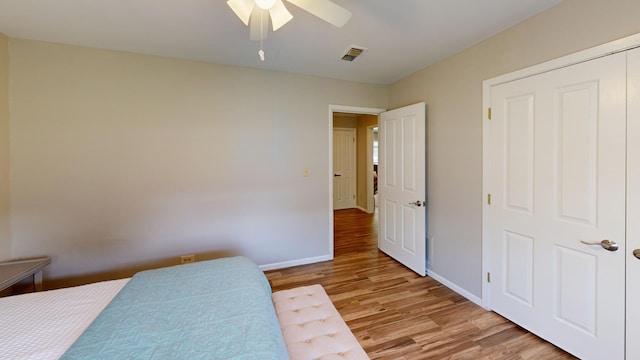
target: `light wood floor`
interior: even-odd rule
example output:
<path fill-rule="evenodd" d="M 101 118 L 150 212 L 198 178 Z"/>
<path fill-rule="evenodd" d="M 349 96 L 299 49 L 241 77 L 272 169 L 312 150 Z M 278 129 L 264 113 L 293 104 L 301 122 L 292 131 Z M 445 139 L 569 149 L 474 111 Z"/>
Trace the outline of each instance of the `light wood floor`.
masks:
<path fill-rule="evenodd" d="M 335 259 L 331 261 L 266 272 L 274 291 L 314 284 L 321 284 L 369 356 L 373 359 L 575 359 L 572 356 L 492 312 L 488 312 L 428 277 L 420 277 L 377 250 L 377 217 L 354 209 L 335 211 Z"/>

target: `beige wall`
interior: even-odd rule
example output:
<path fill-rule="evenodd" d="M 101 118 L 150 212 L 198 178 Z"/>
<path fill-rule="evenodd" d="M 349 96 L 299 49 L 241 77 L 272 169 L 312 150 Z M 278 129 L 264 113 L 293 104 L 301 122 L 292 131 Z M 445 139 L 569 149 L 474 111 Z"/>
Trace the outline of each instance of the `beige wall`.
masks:
<path fill-rule="evenodd" d="M 357 195 L 357 204 L 360 208 L 367 209 L 367 179 L 368 175 L 367 162 L 367 127 L 378 124 L 378 115 L 362 115 L 357 118 Z"/>
<path fill-rule="evenodd" d="M 104 273 L 125 275 L 140 266 L 177 263 L 179 255 L 195 253 L 199 259 L 218 253 L 247 255 L 260 264 L 287 264 L 301 260 L 315 260 L 330 256 L 330 234 L 329 104 L 382 108 L 387 106 L 387 87 L 312 77 L 15 39 L 10 39 L 11 151 L 13 256 L 53 255 L 53 261 L 44 277 L 54 279 Z M 310 176 L 302 176 L 306 167 Z"/>
<path fill-rule="evenodd" d="M 481 296 L 481 176 L 482 172 L 481 87 L 485 79 L 639 32 L 640 2 L 633 0 L 570 0 L 492 38 L 387 87 L 68 46 L 13 39 L 0 36 L 0 220 L 0 257 L 50 254 L 55 258 L 45 277 L 58 278 L 126 269 L 143 264 L 176 262 L 179 254 L 244 253 L 264 265 L 298 260 L 327 256 L 330 220 L 327 116 L 329 103 L 390 109 L 425 100 L 428 106 L 428 233 L 433 239 L 429 246 L 431 270 L 470 294 Z M 8 183 L 6 155 L 10 135 L 11 227 L 7 224 Z M 10 78 L 11 114 L 8 118 L 7 71 Z M 304 167 L 310 170 L 310 177 L 302 177 Z"/>
<path fill-rule="evenodd" d="M 433 272 L 473 295 L 481 296 L 481 265 L 482 137 L 482 81 L 496 76 L 640 32 L 640 22 L 637 15 L 640 11 L 640 0 L 568 0 L 563 3 L 477 45 L 414 74 L 390 86 L 390 109 L 424 100 L 428 105 L 428 138 L 427 142 L 428 166 L 428 235 L 434 239 L 429 247 L 430 267 Z"/>
<path fill-rule="evenodd" d="M 5 260 L 11 257 L 10 209 L 10 200 L 9 193 L 10 189 L 9 174 L 9 85 L 8 81 L 9 67 L 9 39 L 4 35 L 0 33 L 0 261 Z"/>

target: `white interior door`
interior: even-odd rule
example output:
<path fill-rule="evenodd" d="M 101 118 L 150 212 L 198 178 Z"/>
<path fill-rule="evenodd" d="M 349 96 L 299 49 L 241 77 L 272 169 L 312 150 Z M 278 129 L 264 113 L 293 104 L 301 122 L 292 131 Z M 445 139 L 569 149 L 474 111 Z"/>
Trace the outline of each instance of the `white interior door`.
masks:
<path fill-rule="evenodd" d="M 626 348 L 627 360 L 640 357 L 640 257 L 640 215 L 640 49 L 628 51 L 628 75 L 627 92 L 628 96 L 627 109 L 627 218 L 626 288 L 627 293 L 626 306 L 626 315 L 627 319 L 626 328 L 626 335 L 627 343 Z"/>
<path fill-rule="evenodd" d="M 379 248 L 384 252 L 420 275 L 424 276 L 426 271 L 426 247 L 425 230 L 426 224 L 425 189 L 425 103 L 416 104 L 382 113 L 379 118 L 379 165 L 378 170 L 379 212 Z"/>
<path fill-rule="evenodd" d="M 334 210 L 353 208 L 356 206 L 356 129 L 336 129 L 333 130 L 333 165 L 334 169 L 333 192 L 333 200 Z"/>
<path fill-rule="evenodd" d="M 492 118 L 490 122 L 488 178 L 491 204 L 486 207 L 490 273 L 489 304 L 492 309 L 582 359 L 623 359 L 625 342 L 625 227 L 626 54 L 616 54 L 565 68 L 492 87 L 491 94 Z M 599 243 L 606 239 L 615 241 L 620 248 L 616 251 L 605 250 Z"/>

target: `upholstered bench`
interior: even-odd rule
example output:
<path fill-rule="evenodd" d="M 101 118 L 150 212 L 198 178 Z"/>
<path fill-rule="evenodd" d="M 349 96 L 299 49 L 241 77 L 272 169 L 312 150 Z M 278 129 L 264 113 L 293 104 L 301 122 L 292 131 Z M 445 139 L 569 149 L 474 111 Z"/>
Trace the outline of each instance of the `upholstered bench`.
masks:
<path fill-rule="evenodd" d="M 273 301 L 291 360 L 303 360 L 319 359 L 323 360 L 336 359 L 370 359 L 336 309 L 321 285 L 313 285 L 273 293 Z"/>

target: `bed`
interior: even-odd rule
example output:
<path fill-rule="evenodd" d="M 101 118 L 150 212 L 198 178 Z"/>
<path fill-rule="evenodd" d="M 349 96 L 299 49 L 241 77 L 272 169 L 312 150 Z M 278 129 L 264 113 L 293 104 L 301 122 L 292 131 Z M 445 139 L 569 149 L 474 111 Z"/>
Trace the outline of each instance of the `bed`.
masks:
<path fill-rule="evenodd" d="M 140 272 L 131 278 L 96 283 L 75 287 L 0 298 L 0 359 L 27 359 L 31 360 L 76 359 L 290 359 L 340 359 L 365 360 L 369 358 L 334 306 L 322 286 L 316 284 L 272 293 L 264 273 L 250 260 L 244 257 L 232 257 Z"/>
<path fill-rule="evenodd" d="M 269 283 L 260 269 L 248 258 L 234 257 L 140 272 L 131 278 L 97 283 L 71 288 L 0 298 L 0 358 L 6 359 L 289 359 L 287 350 L 273 305 Z"/>

